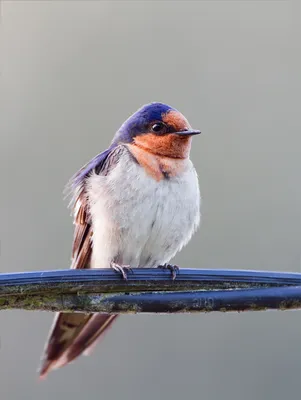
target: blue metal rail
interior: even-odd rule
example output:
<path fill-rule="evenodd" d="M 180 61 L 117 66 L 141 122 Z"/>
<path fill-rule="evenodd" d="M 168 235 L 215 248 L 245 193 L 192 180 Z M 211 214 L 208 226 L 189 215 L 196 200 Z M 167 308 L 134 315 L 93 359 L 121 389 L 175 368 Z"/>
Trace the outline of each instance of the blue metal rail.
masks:
<path fill-rule="evenodd" d="M 181 269 L 173 282 L 169 271 L 158 269 L 134 269 L 133 273 L 129 273 L 127 281 L 121 279 L 120 275 L 111 269 L 99 270 L 62 270 L 0 274 L 0 309 L 17 309 L 82 312 L 135 313 L 169 313 L 192 312 L 264 310 L 269 309 L 296 309 L 301 308 L 301 274 L 264 271 L 230 270 Z"/>

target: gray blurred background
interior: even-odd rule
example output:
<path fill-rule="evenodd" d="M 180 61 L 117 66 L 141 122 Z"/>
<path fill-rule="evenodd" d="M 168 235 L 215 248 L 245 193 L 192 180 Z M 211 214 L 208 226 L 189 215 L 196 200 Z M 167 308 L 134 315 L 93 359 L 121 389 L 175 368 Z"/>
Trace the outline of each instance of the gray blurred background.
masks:
<path fill-rule="evenodd" d="M 1 66 L 1 142 L 0 146 L 1 196 L 0 220 L 1 272 L 68 268 L 73 230 L 72 221 L 62 199 L 62 190 L 69 177 L 90 158 L 107 147 L 114 133 L 125 119 L 140 106 L 151 101 L 163 101 L 177 108 L 204 134 L 194 140 L 192 158 L 199 175 L 203 201 L 202 208 L 203 222 L 199 232 L 175 260 L 180 266 L 206 268 L 237 268 L 300 272 L 301 252 L 301 157 L 301 134 L 300 111 L 301 89 L 300 3 L 296 1 L 4 1 L 1 5 L 2 33 Z M 90 357 L 82 357 L 70 366 L 50 374 L 46 382 L 38 382 L 36 370 L 53 315 L 47 312 L 1 312 L 0 319 L 0 399 L 128 399 L 135 400 L 172 399 L 239 400 L 299 398 L 301 390 L 301 312 L 272 312 L 227 314 L 157 316 L 143 315 L 122 317 Z"/>

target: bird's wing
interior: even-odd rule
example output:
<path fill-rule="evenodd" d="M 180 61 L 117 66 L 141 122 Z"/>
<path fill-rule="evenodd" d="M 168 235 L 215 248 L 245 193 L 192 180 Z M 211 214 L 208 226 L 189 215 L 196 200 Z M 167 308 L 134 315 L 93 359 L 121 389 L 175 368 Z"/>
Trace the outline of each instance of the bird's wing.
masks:
<path fill-rule="evenodd" d="M 83 352 L 87 350 L 111 324 L 117 316 L 105 314 L 63 313 L 57 313 L 50 331 L 49 337 L 45 347 L 42 365 L 40 371 L 40 376 L 45 377 L 49 371 L 67 364 Z M 85 189 L 85 181 L 87 176 L 93 171 L 99 174 L 107 175 L 117 163 L 124 147 L 119 148 L 117 147 L 109 151 L 107 150 L 96 157 L 79 171 L 72 179 L 71 186 L 74 196 L 72 204 L 73 208 L 75 229 L 72 252 L 72 263 L 71 268 L 78 269 L 89 268 L 92 251 L 92 245 L 91 241 L 92 229 L 89 212 L 87 195 Z"/>

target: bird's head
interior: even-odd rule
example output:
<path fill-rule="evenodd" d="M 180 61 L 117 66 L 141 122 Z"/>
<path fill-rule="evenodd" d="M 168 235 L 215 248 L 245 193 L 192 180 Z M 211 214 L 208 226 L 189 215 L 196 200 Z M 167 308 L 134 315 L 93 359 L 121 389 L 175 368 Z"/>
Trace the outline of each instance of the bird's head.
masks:
<path fill-rule="evenodd" d="M 192 129 L 186 118 L 177 110 L 165 104 L 156 102 L 145 105 L 138 110 L 126 120 L 117 132 L 113 140 L 113 144 L 123 143 L 133 144 L 140 147 L 149 152 L 161 156 L 180 158 L 186 158 L 189 154 L 192 136 L 200 133 L 200 131 Z"/>

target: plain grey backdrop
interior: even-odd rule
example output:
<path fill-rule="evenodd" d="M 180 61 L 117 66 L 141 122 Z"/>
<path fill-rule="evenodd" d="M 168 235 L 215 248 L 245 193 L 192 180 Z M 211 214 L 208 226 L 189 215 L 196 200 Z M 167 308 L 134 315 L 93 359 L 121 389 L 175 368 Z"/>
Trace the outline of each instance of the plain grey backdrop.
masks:
<path fill-rule="evenodd" d="M 198 171 L 203 200 L 201 229 L 186 248 L 176 257 L 175 262 L 183 267 L 253 269 L 300 272 L 301 248 L 301 157 L 300 101 L 301 97 L 301 46 L 300 3 L 296 1 L 20 1 L 1 2 L 1 142 L 0 147 L 1 195 L 0 222 L 1 255 L 0 272 L 68 268 L 73 230 L 72 221 L 62 199 L 63 188 L 69 177 L 89 159 L 106 148 L 121 123 L 142 104 L 152 101 L 166 102 L 182 111 L 194 127 L 202 130 L 202 135 L 194 139 L 191 157 Z M 239 400 L 299 398 L 301 390 L 301 321 L 299 312 L 285 312 L 160 316 L 143 315 L 122 317 L 90 357 L 82 357 L 70 366 L 50 374 L 46 382 L 38 382 L 36 371 L 53 314 L 11 311 L 0 314 L 0 399 L 73 399 L 172 399 Z"/>

